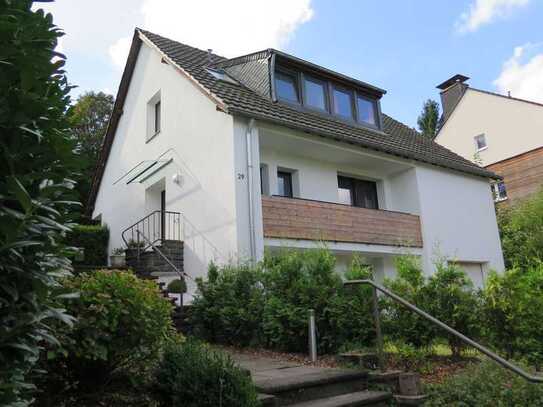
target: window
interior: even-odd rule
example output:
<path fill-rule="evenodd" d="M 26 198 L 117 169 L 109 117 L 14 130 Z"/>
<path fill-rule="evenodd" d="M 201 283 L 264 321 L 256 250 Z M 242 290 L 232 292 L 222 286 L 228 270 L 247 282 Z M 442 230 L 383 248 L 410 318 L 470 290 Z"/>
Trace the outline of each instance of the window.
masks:
<path fill-rule="evenodd" d="M 378 209 L 377 187 L 376 182 L 363 180 L 342 176 L 338 176 L 338 188 L 339 202 L 344 204 L 371 209 Z"/>
<path fill-rule="evenodd" d="M 278 98 L 291 102 L 299 103 L 298 86 L 297 75 L 280 71 L 276 71 L 275 75 L 275 79 L 276 91 Z"/>
<path fill-rule="evenodd" d="M 292 174 L 288 172 L 282 171 L 278 171 L 277 176 L 278 180 L 277 184 L 278 190 L 278 195 L 285 197 L 293 197 L 292 178 Z"/>
<path fill-rule="evenodd" d="M 474 138 L 477 151 L 481 151 L 487 148 L 487 146 L 486 139 L 484 134 L 480 134 Z"/>
<path fill-rule="evenodd" d="M 269 182 L 268 169 L 268 165 L 266 164 L 261 164 L 260 169 L 260 174 L 261 194 L 264 195 L 269 195 Z"/>
<path fill-rule="evenodd" d="M 161 132 L 161 127 L 162 118 L 161 97 L 161 92 L 160 90 L 155 93 L 147 103 L 146 130 L 146 142 L 148 142 Z"/>
<path fill-rule="evenodd" d="M 325 83 L 316 79 L 305 77 L 304 82 L 304 104 L 310 107 L 315 108 L 322 110 L 327 110 Z"/>
<path fill-rule="evenodd" d="M 362 96 L 358 95 L 357 97 L 358 109 L 358 120 L 361 122 L 370 124 L 375 126 L 377 125 L 376 114 L 376 103 L 372 100 Z"/>
<path fill-rule="evenodd" d="M 499 182 L 492 183 L 491 186 L 492 194 L 493 192 L 494 201 L 497 202 L 503 201 L 507 199 L 507 194 L 506 187 L 504 181 L 497 181 Z"/>
<path fill-rule="evenodd" d="M 161 126 L 161 104 L 160 99 L 159 101 L 155 103 L 154 110 L 154 130 L 155 134 L 160 132 Z"/>
<path fill-rule="evenodd" d="M 333 90 L 333 98 L 334 114 L 336 114 L 343 117 L 352 119 L 353 115 L 352 103 L 351 98 L 351 94 L 349 91 L 341 89 L 334 87 Z"/>

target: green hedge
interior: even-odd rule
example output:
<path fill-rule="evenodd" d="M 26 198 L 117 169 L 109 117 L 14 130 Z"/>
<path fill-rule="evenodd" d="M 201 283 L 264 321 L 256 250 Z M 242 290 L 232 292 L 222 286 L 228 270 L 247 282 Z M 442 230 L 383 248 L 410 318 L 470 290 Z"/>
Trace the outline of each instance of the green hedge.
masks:
<path fill-rule="evenodd" d="M 209 341 L 245 346 L 256 345 L 290 351 L 307 351 L 308 333 L 308 309 L 315 309 L 319 352 L 332 352 L 351 342 L 371 344 L 375 338 L 370 309 L 370 298 L 367 287 L 343 288 L 341 279 L 335 271 L 335 258 L 328 250 L 321 250 L 295 251 L 286 250 L 278 254 L 267 254 L 263 262 L 255 266 L 248 265 L 217 267 L 213 265 L 210 269 L 207 281 L 198 279 L 198 292 L 193 303 L 192 321 L 196 334 Z M 354 261 L 349 273 L 353 278 L 368 277 L 367 270 Z"/>
<path fill-rule="evenodd" d="M 82 258 L 77 257 L 73 260 L 75 265 L 106 266 L 108 262 L 108 252 L 109 230 L 106 226 L 96 225 L 76 225 L 68 236 L 68 243 L 72 246 L 83 249 L 83 254 Z"/>

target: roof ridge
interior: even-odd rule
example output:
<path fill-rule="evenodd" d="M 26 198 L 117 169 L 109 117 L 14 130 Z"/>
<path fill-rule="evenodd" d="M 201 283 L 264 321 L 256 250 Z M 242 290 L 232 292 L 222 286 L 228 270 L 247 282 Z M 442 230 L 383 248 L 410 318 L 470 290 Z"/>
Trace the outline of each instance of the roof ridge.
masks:
<path fill-rule="evenodd" d="M 477 88 L 471 87 L 471 86 L 467 88 L 472 90 L 487 94 L 494 96 L 496 96 L 507 99 L 522 102 L 533 104 L 538 106 L 543 107 L 543 103 L 538 102 L 531 100 L 504 95 L 498 93 Z"/>
<path fill-rule="evenodd" d="M 138 27 L 134 29 L 139 32 L 140 32 L 147 37 L 149 33 L 150 34 L 154 36 L 158 37 L 164 40 L 170 41 L 187 48 L 206 54 L 210 53 L 209 52 L 208 50 L 204 50 L 187 44 L 161 35 Z M 211 52 L 211 55 L 222 60 L 228 60 L 228 58 L 222 56 Z M 213 63 L 215 64 L 223 61 L 217 61 Z"/>

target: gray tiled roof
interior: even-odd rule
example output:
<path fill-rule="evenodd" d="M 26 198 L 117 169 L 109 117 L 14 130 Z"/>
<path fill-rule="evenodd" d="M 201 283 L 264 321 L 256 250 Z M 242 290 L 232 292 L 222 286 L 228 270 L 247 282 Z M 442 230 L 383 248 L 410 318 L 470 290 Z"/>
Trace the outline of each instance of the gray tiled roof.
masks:
<path fill-rule="evenodd" d="M 143 35 L 191 76 L 202 86 L 222 101 L 229 113 L 243 115 L 301 130 L 382 152 L 483 177 L 497 178 L 495 174 L 463 158 L 387 115 L 383 115 L 383 132 L 345 122 L 332 116 L 306 111 L 281 103 L 273 102 L 269 96 L 269 84 L 265 84 L 267 65 L 266 58 L 275 50 L 266 50 L 243 57 L 228 60 L 217 55 L 212 55 L 212 65 L 221 67 L 231 76 L 244 84 L 238 84 L 218 79 L 208 71 L 209 57 L 206 51 L 200 50 L 143 30 L 139 30 Z"/>

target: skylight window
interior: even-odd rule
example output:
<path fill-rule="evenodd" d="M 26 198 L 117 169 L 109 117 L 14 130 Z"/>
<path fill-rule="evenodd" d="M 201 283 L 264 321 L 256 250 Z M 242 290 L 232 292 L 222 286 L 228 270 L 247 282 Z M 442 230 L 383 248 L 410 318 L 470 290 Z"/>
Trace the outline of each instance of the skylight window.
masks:
<path fill-rule="evenodd" d="M 298 81 L 296 75 L 284 72 L 279 71 L 275 73 L 275 78 L 276 92 L 279 99 L 282 99 L 290 102 L 299 103 L 298 86 Z"/>

